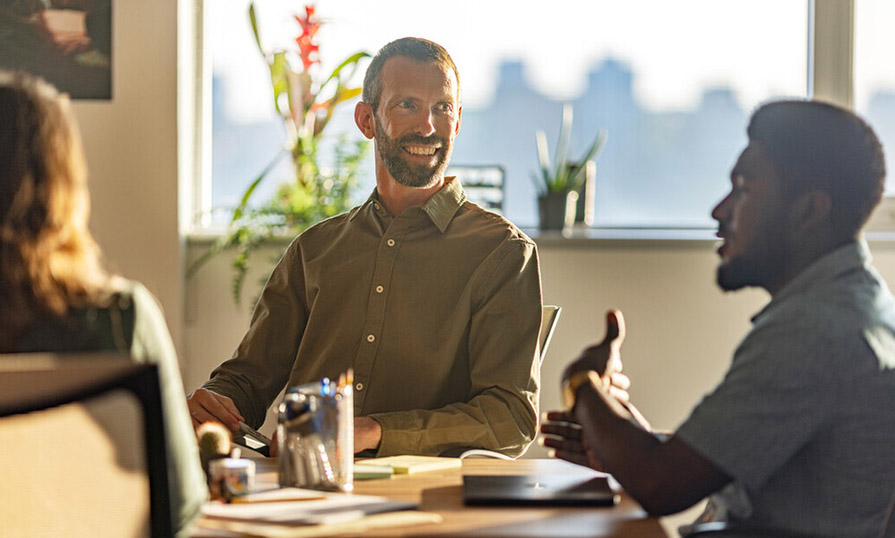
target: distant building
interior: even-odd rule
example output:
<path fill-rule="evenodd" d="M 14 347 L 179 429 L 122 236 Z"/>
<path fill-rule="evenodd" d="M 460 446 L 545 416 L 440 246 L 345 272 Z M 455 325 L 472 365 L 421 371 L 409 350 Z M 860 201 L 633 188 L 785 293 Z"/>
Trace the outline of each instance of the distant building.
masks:
<path fill-rule="evenodd" d="M 586 89 L 572 101 L 574 114 L 571 156 L 582 154 L 601 128 L 607 128 L 610 137 L 597 163 L 596 226 L 635 226 L 712 227 L 709 211 L 726 190 L 728 173 L 739 151 L 746 143 L 745 127 L 748 117 L 730 87 L 705 88 L 694 110 L 649 111 L 636 101 L 633 72 L 620 60 L 607 58 L 588 73 Z M 532 177 L 538 166 L 534 132 L 544 129 L 553 153 L 560 126 L 563 102 L 538 93 L 526 77 L 525 65 L 515 60 L 499 65 L 493 101 L 477 108 L 464 107 L 461 132 L 457 139 L 452 163 L 458 165 L 501 165 L 506 169 L 504 214 L 522 227 L 537 227 L 536 190 Z M 214 207 L 233 207 L 250 181 L 264 168 L 282 144 L 284 133 L 279 120 L 247 125 L 233 123 L 219 104 L 221 88 L 217 78 L 213 83 L 213 147 Z M 895 93 L 879 93 L 870 100 L 868 113 L 883 140 L 895 145 Z M 345 107 L 327 129 L 334 134 L 346 131 L 358 137 L 349 108 Z M 277 180 L 289 178 L 291 171 L 287 158 L 254 199 L 260 203 L 272 192 Z M 359 198 L 362 202 L 374 185 L 372 156 Z"/>

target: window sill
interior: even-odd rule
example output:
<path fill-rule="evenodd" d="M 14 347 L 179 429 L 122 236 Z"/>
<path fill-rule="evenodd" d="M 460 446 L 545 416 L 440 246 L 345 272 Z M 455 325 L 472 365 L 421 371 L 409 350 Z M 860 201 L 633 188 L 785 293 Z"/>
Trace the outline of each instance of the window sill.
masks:
<path fill-rule="evenodd" d="M 715 235 L 715 229 L 701 228 L 680 229 L 676 228 L 648 228 L 576 227 L 568 235 L 558 231 L 546 231 L 535 228 L 522 228 L 523 232 L 535 241 L 539 247 L 592 248 L 607 245 L 618 247 L 634 246 L 647 248 L 652 247 L 677 248 L 704 247 L 720 240 Z M 186 240 L 188 245 L 202 246 L 211 244 L 223 235 L 222 231 L 207 230 L 188 234 Z M 895 248 L 895 232 L 871 230 L 865 233 L 868 242 L 878 245 L 882 244 L 886 248 Z M 294 236 L 281 236 L 273 239 L 271 243 L 285 246 L 293 240 Z"/>

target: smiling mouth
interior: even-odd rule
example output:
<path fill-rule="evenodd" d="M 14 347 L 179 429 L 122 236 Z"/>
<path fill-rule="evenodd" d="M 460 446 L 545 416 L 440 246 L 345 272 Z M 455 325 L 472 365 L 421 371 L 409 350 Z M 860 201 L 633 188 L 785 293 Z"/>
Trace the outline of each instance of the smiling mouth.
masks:
<path fill-rule="evenodd" d="M 404 150 L 412 155 L 419 156 L 433 156 L 437 152 L 438 148 L 434 146 L 403 146 Z"/>

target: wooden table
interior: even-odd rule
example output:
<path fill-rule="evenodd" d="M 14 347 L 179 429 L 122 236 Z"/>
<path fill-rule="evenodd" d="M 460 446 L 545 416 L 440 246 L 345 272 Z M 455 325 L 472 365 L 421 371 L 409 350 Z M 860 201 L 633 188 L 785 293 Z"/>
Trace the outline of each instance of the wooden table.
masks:
<path fill-rule="evenodd" d="M 463 505 L 461 496 L 462 474 L 475 474 L 581 473 L 588 471 L 559 460 L 540 459 L 509 461 L 486 459 L 467 459 L 462 461 L 462 468 L 397 476 L 387 479 L 356 481 L 354 492 L 358 494 L 381 496 L 420 504 L 420 510 L 438 513 L 443 519 L 442 523 L 371 530 L 358 534 L 339 534 L 348 537 L 489 537 L 549 537 L 553 538 L 576 537 L 667 537 L 657 519 L 648 517 L 635 501 L 622 492 L 618 505 L 610 508 L 597 508 L 468 507 Z M 259 486 L 276 484 L 276 474 L 273 460 L 257 461 L 259 473 L 256 478 Z M 199 531 L 196 536 L 205 536 Z"/>

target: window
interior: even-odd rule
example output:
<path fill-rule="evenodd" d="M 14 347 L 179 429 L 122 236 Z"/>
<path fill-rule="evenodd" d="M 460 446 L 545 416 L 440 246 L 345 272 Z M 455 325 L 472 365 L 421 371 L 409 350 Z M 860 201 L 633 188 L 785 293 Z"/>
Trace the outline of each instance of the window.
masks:
<path fill-rule="evenodd" d="M 536 169 L 535 130 L 545 129 L 552 150 L 558 133 L 563 102 L 573 103 L 573 152 L 581 153 L 602 127 L 610 134 L 596 168 L 595 226 L 605 227 L 713 228 L 709 210 L 725 191 L 729 169 L 746 140 L 745 125 L 751 110 L 762 101 L 783 96 L 806 96 L 808 85 L 809 1 L 748 0 L 717 2 L 713 0 L 598 2 L 558 0 L 548 3 L 526 0 L 460 1 L 437 11 L 406 0 L 316 0 L 317 10 L 326 23 L 321 31 L 321 58 L 328 69 L 352 52 L 363 49 L 372 53 L 391 39 L 407 35 L 425 36 L 445 46 L 460 68 L 464 110 L 452 163 L 456 165 L 501 165 L 505 171 L 504 214 L 522 227 L 537 227 L 536 196 L 531 174 Z M 253 44 L 247 14 L 248 1 L 205 2 L 206 42 L 212 57 L 212 151 L 210 192 L 204 209 L 234 207 L 244 189 L 275 154 L 285 138 L 273 107 L 264 64 Z M 264 35 L 294 36 L 297 26 L 290 15 L 301 7 L 299 3 L 256 0 Z M 349 104 L 326 130 L 358 136 Z M 289 179 L 287 161 L 256 196 L 259 201 L 272 192 L 275 178 Z M 372 158 L 358 203 L 373 189 Z"/>
<path fill-rule="evenodd" d="M 855 110 L 869 121 L 881 139 L 887 162 L 890 170 L 895 163 L 895 90 L 895 70 L 892 65 L 892 51 L 895 51 L 895 33 L 891 30 L 895 20 L 895 4 L 887 0 L 863 0 L 855 3 L 854 99 Z M 887 185 L 887 195 L 895 195 L 895 182 L 890 171 Z"/>

